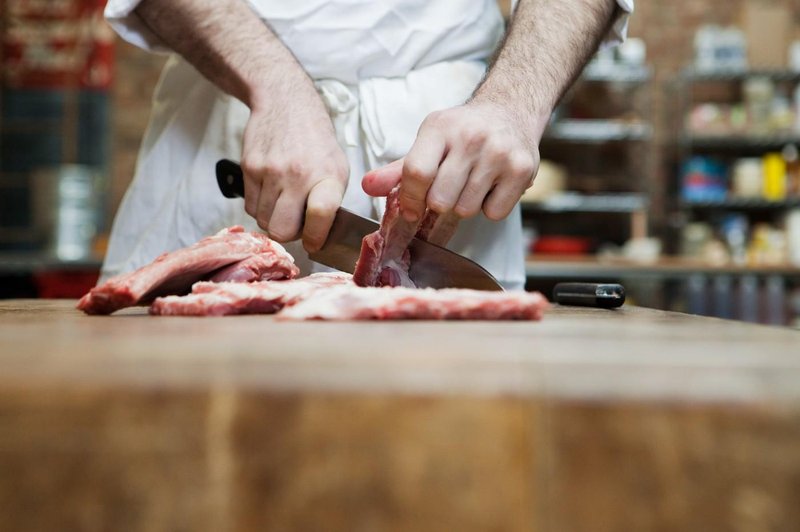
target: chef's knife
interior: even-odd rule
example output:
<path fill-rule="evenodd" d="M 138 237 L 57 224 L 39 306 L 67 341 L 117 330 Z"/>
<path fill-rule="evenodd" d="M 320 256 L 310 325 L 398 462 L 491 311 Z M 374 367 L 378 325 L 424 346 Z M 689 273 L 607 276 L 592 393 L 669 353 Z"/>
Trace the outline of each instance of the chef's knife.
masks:
<path fill-rule="evenodd" d="M 414 238 L 410 245 L 412 259 L 409 276 L 419 288 L 466 288 L 499 291 L 504 290 L 494 277 L 478 264 L 445 248 Z M 312 260 L 344 272 L 353 273 L 360 251 L 363 237 L 378 230 L 380 223 L 358 215 L 340 206 L 326 241 L 321 250 L 308 254 Z M 223 159 L 216 163 L 216 176 L 219 188 L 226 198 L 244 197 L 244 182 L 241 167 L 235 162 Z"/>

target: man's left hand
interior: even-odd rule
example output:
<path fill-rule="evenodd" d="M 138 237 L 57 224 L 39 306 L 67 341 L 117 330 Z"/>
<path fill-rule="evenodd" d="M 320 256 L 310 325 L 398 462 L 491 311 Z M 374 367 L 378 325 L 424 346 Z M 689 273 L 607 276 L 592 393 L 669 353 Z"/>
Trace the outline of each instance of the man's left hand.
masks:
<path fill-rule="evenodd" d="M 500 220 L 508 215 L 527 188 L 531 186 L 539 165 L 539 129 L 526 123 L 510 111 L 492 102 L 472 101 L 460 106 L 432 113 L 421 124 L 415 142 L 405 158 L 365 174 L 362 185 L 365 191 L 372 196 L 386 195 L 400 181 L 400 207 L 403 217 L 410 222 L 418 220 L 424 215 L 426 207 L 440 214 L 452 211 L 461 218 L 469 218 L 482 211 L 490 220 Z"/>

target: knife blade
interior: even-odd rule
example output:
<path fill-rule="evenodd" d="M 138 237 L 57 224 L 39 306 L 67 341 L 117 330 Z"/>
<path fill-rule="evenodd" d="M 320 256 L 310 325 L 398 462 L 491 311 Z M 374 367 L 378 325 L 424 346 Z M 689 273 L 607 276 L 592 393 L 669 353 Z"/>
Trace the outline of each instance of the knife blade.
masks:
<path fill-rule="evenodd" d="M 468 288 L 481 290 L 502 291 L 502 286 L 489 272 L 475 262 L 452 251 L 414 237 L 409 247 L 412 259 L 409 271 L 410 277 L 419 288 Z M 363 237 L 378 230 L 380 226 L 378 222 L 358 215 L 340 206 L 326 241 L 320 250 L 309 254 L 309 258 L 321 264 L 352 274 L 359 256 Z M 226 198 L 244 197 L 244 178 L 240 165 L 230 160 L 222 159 L 216 163 L 216 176 L 219 189 Z"/>

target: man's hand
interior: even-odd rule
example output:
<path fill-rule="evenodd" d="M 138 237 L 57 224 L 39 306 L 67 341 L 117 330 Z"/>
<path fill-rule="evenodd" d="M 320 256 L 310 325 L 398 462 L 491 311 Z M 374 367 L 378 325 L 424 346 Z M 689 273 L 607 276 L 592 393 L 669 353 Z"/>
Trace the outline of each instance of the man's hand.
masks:
<path fill-rule="evenodd" d="M 332 123 L 312 81 L 290 52 L 264 22 L 241 0 L 143 0 L 135 10 L 143 22 L 172 49 L 180 54 L 208 79 L 220 88 L 245 103 L 251 110 L 243 141 L 242 166 L 245 177 L 245 209 L 271 237 L 282 242 L 299 237 L 301 227 L 306 250 L 315 251 L 324 243 L 345 190 L 348 176 L 347 159 L 336 140 Z"/>
<path fill-rule="evenodd" d="M 299 238 L 301 229 L 305 248 L 310 251 L 318 250 L 324 243 L 346 188 L 348 177 L 348 160 L 337 142 L 332 124 L 316 94 L 305 99 L 297 94 L 287 99 L 288 105 L 279 108 L 254 105 L 244 135 L 242 166 L 245 177 L 245 209 L 272 238 L 282 243 Z"/>
<path fill-rule="evenodd" d="M 423 121 L 414 144 L 405 158 L 366 175 L 363 182 L 363 189 L 372 196 L 385 195 L 397 182 L 401 180 L 400 201 L 401 214 L 409 221 L 415 221 L 422 217 L 427 207 L 441 214 L 452 211 L 461 218 L 469 218 L 483 211 L 488 219 L 499 220 L 507 216 L 526 189 L 531 186 L 539 164 L 538 141 L 534 129 L 502 107 L 489 102 L 483 103 L 473 101 L 464 105 L 433 113 Z"/>
<path fill-rule="evenodd" d="M 466 104 L 429 115 L 420 126 L 416 140 L 405 158 L 369 173 L 363 178 L 362 187 L 372 196 L 386 195 L 399 181 L 401 212 L 410 222 L 422 216 L 426 207 L 440 213 L 451 211 L 463 218 L 474 216 L 482 210 L 489 219 L 498 220 L 507 216 L 526 189 L 531 185 L 539 165 L 539 143 L 553 108 L 591 55 L 610 26 L 616 5 L 615 0 L 519 0 L 508 34 L 484 80 Z"/>

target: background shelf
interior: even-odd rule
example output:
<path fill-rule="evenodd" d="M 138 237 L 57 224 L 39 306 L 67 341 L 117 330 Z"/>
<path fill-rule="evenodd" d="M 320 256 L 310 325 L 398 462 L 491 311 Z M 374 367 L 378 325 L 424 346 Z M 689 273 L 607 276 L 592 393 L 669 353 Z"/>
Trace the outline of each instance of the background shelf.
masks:
<path fill-rule="evenodd" d="M 591 119 L 563 119 L 550 124 L 544 136 L 546 140 L 566 141 L 588 143 L 597 143 L 619 141 L 645 141 L 650 140 L 652 133 L 652 128 L 650 124 L 641 122 L 626 122 L 615 120 Z"/>
<path fill-rule="evenodd" d="M 713 201 L 681 201 L 681 206 L 685 208 L 696 209 L 705 209 L 709 210 L 716 209 L 732 209 L 755 210 L 782 209 L 800 206 L 800 197 L 796 197 L 780 201 L 775 201 L 758 198 L 728 198 L 723 200 Z"/>
<path fill-rule="evenodd" d="M 606 213 L 630 213 L 644 210 L 648 205 L 648 201 L 645 195 L 632 193 L 589 195 L 566 193 L 549 197 L 540 201 L 521 201 L 522 210 L 549 212 L 583 212 Z"/>

